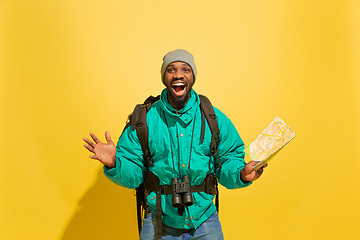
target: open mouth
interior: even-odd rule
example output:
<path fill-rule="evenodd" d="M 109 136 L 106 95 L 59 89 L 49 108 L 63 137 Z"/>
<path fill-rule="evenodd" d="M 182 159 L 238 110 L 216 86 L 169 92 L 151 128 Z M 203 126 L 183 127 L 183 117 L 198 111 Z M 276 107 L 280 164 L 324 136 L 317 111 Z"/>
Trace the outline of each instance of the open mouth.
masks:
<path fill-rule="evenodd" d="M 177 96 L 182 96 L 184 93 L 186 88 L 186 84 L 183 82 L 176 82 L 172 84 L 172 88 L 174 92 Z"/>

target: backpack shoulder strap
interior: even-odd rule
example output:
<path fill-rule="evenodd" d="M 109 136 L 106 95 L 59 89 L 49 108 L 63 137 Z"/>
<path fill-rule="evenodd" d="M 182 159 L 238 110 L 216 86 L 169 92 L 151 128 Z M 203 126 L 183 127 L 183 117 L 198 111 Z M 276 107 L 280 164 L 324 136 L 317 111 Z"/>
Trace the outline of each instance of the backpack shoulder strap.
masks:
<path fill-rule="evenodd" d="M 200 106 L 202 113 L 202 118 L 204 119 L 205 116 L 211 131 L 212 135 L 210 146 L 210 149 L 214 157 L 218 154 L 219 166 L 219 172 L 221 168 L 221 163 L 218 152 L 218 146 L 220 141 L 219 136 L 220 132 L 216 115 L 212 105 L 209 99 L 203 95 L 199 95 L 200 99 Z M 202 143 L 204 141 L 205 127 L 204 120 L 203 120 L 201 134 L 201 139 Z"/>
<path fill-rule="evenodd" d="M 210 101 L 207 97 L 203 95 L 199 95 L 200 99 L 200 106 L 202 114 L 202 124 L 201 135 L 200 139 L 203 143 L 204 139 L 205 129 L 205 117 L 207 121 L 212 134 L 211 142 L 210 145 L 210 149 L 215 159 L 216 154 L 218 158 L 218 163 L 219 167 L 218 172 L 220 172 L 221 168 L 221 162 L 220 157 L 218 153 L 218 146 L 220 141 L 219 136 L 220 132 L 216 115 L 212 105 Z M 215 185 L 216 189 L 216 196 L 215 203 L 218 213 L 219 211 L 219 196 L 218 185 L 217 180 Z"/>
<path fill-rule="evenodd" d="M 152 106 L 153 103 L 160 99 L 160 94 L 156 97 L 150 96 L 145 100 L 143 104 L 139 104 L 135 106 L 133 113 L 129 117 L 129 121 L 124 128 L 131 126 L 132 130 L 136 129 L 137 134 L 143 153 L 144 165 L 147 169 L 150 167 L 154 166 L 148 143 L 148 131 L 147 126 L 146 115 Z M 146 203 L 146 196 L 147 196 L 144 183 L 141 183 L 136 189 L 137 214 L 138 226 L 138 232 L 140 237 L 142 225 L 142 212 L 144 211 L 145 217 L 147 208 Z"/>
<path fill-rule="evenodd" d="M 148 132 L 146 118 L 147 109 L 147 105 L 139 104 L 135 106 L 131 120 L 131 130 L 136 129 L 137 135 L 140 142 L 143 153 L 144 165 L 146 167 L 152 167 L 153 165 L 150 150 L 149 152 L 148 137 Z"/>
<path fill-rule="evenodd" d="M 154 166 L 153 163 L 152 158 L 149 147 L 148 140 L 148 132 L 146 119 L 146 115 L 152 106 L 153 103 L 160 99 L 159 95 L 156 97 L 151 96 L 146 99 L 143 104 L 139 104 L 135 107 L 130 120 L 131 130 L 136 129 L 137 135 L 140 142 L 143 153 L 144 162 L 144 166 L 148 168 Z"/>

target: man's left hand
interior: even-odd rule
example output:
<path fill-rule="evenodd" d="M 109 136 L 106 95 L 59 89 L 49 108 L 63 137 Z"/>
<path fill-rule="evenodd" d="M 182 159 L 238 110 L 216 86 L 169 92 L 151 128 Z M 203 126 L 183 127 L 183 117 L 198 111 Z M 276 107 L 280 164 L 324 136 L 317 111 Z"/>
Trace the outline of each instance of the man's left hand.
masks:
<path fill-rule="evenodd" d="M 264 169 L 267 165 L 267 163 L 259 169 L 258 170 L 254 170 L 254 166 L 260 162 L 258 161 L 250 161 L 241 171 L 240 173 L 241 179 L 244 182 L 248 182 L 253 181 L 259 178 L 262 174 Z"/>

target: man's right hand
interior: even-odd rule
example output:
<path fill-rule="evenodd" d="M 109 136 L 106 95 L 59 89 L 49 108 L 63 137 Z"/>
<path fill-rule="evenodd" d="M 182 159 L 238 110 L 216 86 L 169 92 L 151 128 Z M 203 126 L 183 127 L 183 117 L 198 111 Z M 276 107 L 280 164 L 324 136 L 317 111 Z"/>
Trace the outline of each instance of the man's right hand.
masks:
<path fill-rule="evenodd" d="M 110 134 L 107 130 L 105 134 L 106 143 L 101 142 L 94 134 L 90 132 L 90 136 L 94 140 L 92 141 L 86 138 L 82 139 L 88 144 L 84 144 L 84 147 L 94 154 L 89 156 L 90 158 L 99 160 L 102 163 L 110 168 L 111 168 L 115 167 L 116 161 L 116 149 L 114 144 L 111 139 Z"/>

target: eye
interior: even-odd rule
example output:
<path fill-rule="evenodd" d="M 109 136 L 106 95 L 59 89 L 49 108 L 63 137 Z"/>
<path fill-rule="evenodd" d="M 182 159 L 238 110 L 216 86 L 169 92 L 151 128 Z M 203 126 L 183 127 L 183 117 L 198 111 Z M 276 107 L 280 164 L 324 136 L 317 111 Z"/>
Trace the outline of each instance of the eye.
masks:
<path fill-rule="evenodd" d="M 174 71 L 174 69 L 172 68 L 170 68 L 166 71 L 169 73 L 175 72 Z"/>

